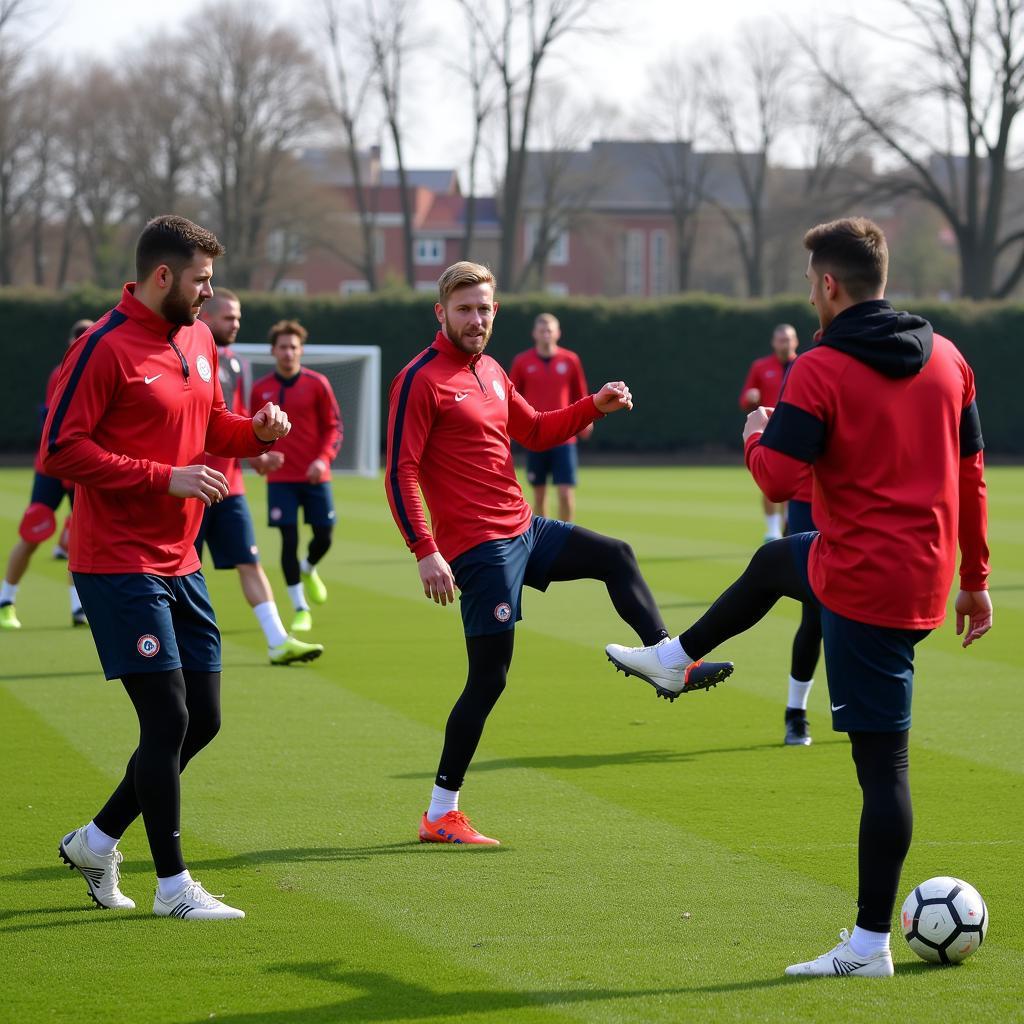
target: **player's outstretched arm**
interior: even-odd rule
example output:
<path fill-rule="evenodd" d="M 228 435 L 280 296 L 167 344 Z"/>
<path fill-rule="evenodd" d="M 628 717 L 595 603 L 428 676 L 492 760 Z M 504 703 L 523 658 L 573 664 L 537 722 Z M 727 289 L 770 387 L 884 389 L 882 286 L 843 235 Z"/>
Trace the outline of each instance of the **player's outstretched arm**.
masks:
<path fill-rule="evenodd" d="M 442 606 L 454 603 L 455 597 L 456 585 L 452 571 L 449 565 L 439 553 L 435 551 L 418 561 L 418 569 L 425 596 Z"/>
<path fill-rule="evenodd" d="M 955 601 L 956 621 L 956 632 L 958 636 L 963 636 L 962 647 L 966 648 L 986 634 L 991 629 L 993 620 L 993 606 L 988 590 L 974 591 L 960 590 Z"/>
<path fill-rule="evenodd" d="M 530 450 L 541 451 L 565 443 L 604 414 L 598 402 L 608 406 L 609 411 L 617 411 L 621 408 L 631 408 L 632 398 L 624 384 L 618 382 L 619 389 L 613 394 L 604 392 L 613 385 L 607 385 L 596 395 L 586 397 L 562 409 L 540 413 L 514 388 L 510 380 L 508 397 L 509 407 L 508 429 L 510 437 Z"/>
<path fill-rule="evenodd" d="M 631 392 L 624 381 L 607 382 L 593 397 L 594 405 L 602 415 L 606 415 L 623 410 L 632 410 L 633 404 Z"/>

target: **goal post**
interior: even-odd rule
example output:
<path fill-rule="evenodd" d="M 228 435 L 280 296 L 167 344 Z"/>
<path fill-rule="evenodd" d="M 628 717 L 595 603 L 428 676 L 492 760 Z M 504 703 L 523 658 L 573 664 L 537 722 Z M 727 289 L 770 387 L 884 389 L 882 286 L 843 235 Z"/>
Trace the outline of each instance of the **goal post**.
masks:
<path fill-rule="evenodd" d="M 324 374 L 330 383 L 341 410 L 344 427 L 344 439 L 342 447 L 331 466 L 338 472 L 373 477 L 380 472 L 381 349 L 377 346 L 306 344 L 302 356 L 303 366 Z M 267 344 L 232 344 L 232 351 L 242 358 L 245 395 L 248 400 L 253 382 L 274 370 L 275 364 Z"/>

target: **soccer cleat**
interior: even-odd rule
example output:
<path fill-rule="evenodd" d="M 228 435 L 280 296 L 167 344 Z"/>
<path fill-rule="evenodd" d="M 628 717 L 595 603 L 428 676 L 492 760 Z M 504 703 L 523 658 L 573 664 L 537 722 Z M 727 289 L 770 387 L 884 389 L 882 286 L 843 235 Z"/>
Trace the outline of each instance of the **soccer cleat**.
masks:
<path fill-rule="evenodd" d="M 87 626 L 89 625 L 85 610 L 80 608 L 76 611 L 73 611 L 71 615 L 71 623 L 73 627 Z"/>
<path fill-rule="evenodd" d="M 227 905 L 218 897 L 208 893 L 199 881 L 192 879 L 178 893 L 167 900 L 160 898 L 159 889 L 155 895 L 153 911 L 156 916 L 173 917 L 180 919 L 207 920 L 241 919 L 245 917 L 244 911 Z"/>
<path fill-rule="evenodd" d="M 102 909 L 131 910 L 137 905 L 121 892 L 119 886 L 122 855 L 116 848 L 110 855 L 98 855 L 87 846 L 84 827 L 67 834 L 59 844 L 58 851 L 61 860 L 72 870 L 77 870 L 87 882 L 89 894 L 95 904 Z"/>
<path fill-rule="evenodd" d="M 485 836 L 475 830 L 465 815 L 458 811 L 450 811 L 433 821 L 429 820 L 426 813 L 422 817 L 419 828 L 419 839 L 421 843 L 443 843 L 473 845 L 500 845 L 500 841 Z"/>
<path fill-rule="evenodd" d="M 308 632 L 312 630 L 312 618 L 309 609 L 303 609 L 296 612 L 291 624 L 290 629 L 290 633 L 304 632 Z"/>
<path fill-rule="evenodd" d="M 314 603 L 319 604 L 324 604 L 327 600 L 328 595 L 326 587 L 314 566 L 308 573 L 302 572 L 301 577 L 310 600 Z"/>
<path fill-rule="evenodd" d="M 606 652 L 609 661 L 627 676 L 634 675 L 650 684 L 656 691 L 658 696 L 673 701 L 681 694 L 700 689 L 710 689 L 730 676 L 735 668 L 731 662 L 706 662 L 699 660 L 677 668 L 664 668 L 658 656 L 658 647 L 669 640 L 662 640 L 658 645 L 631 648 L 614 644 L 607 645 Z"/>
<path fill-rule="evenodd" d="M 7 604 L 0 607 L 0 629 L 9 630 L 17 630 L 23 628 L 17 616 L 14 604 Z"/>
<path fill-rule="evenodd" d="M 894 973 L 891 951 L 887 949 L 865 958 L 854 953 L 850 945 L 850 936 L 848 930 L 844 929 L 839 934 L 840 941 L 833 949 L 810 961 L 792 965 L 786 968 L 785 974 L 792 976 L 826 976 L 891 977 Z"/>
<path fill-rule="evenodd" d="M 805 712 L 800 709 L 787 708 L 785 718 L 785 745 L 802 745 L 807 746 L 812 744 L 812 739 L 809 732 L 809 724 Z"/>
<path fill-rule="evenodd" d="M 52 557 L 55 560 L 60 560 L 64 561 L 68 560 L 68 552 L 61 545 L 57 545 L 53 548 Z"/>
<path fill-rule="evenodd" d="M 313 644 L 302 642 L 289 635 L 283 644 L 269 648 L 270 664 L 281 666 L 302 662 L 307 662 L 315 660 L 321 656 L 324 649 L 322 644 Z"/>

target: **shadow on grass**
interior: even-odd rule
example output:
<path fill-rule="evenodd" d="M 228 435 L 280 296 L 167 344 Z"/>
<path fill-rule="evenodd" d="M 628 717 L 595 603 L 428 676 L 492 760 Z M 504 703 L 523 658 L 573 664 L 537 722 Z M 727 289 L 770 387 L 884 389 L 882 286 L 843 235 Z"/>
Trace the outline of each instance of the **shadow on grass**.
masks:
<path fill-rule="evenodd" d="M 0 676 L 0 682 L 16 682 L 24 680 L 31 680 L 90 677 L 102 681 L 103 677 L 102 669 L 98 667 L 92 670 L 74 671 L 61 670 L 46 672 L 19 672 Z"/>
<path fill-rule="evenodd" d="M 291 974 L 306 980 L 343 986 L 353 991 L 346 998 L 319 1006 L 232 1013 L 217 1012 L 217 1024 L 289 1024 L 300 1019 L 305 1024 L 373 1024 L 379 1022 L 431 1019 L 447 1020 L 472 1015 L 493 1014 L 497 1016 L 532 1007 L 570 1007 L 582 1004 L 770 988 L 783 984 L 799 984 L 805 979 L 777 978 L 712 985 L 665 988 L 617 989 L 596 987 L 581 989 L 506 989 L 446 991 L 439 992 L 383 972 L 343 970 L 333 963 L 310 962 L 277 965 L 268 969 L 270 973 Z"/>
<path fill-rule="evenodd" d="M 500 758 L 475 762 L 471 765 L 471 772 L 499 771 L 517 768 L 567 770 L 586 770 L 608 766 L 630 767 L 689 763 L 699 758 L 725 754 L 751 753 L 772 750 L 784 751 L 789 749 L 779 742 L 743 746 L 697 750 L 644 750 L 612 753 L 574 754 L 557 754 Z M 397 779 L 421 779 L 433 777 L 433 772 L 424 771 L 391 776 Z M 846 739 L 837 738 L 818 741 L 813 746 L 820 747 L 849 743 Z"/>

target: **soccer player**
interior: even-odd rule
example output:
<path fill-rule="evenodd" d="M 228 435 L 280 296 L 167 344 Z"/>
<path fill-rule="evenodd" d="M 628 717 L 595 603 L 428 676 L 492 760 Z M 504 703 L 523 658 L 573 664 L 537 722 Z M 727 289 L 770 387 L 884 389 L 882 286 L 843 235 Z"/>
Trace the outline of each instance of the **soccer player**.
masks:
<path fill-rule="evenodd" d="M 778 407 L 751 412 L 744 433 L 747 465 L 763 490 L 775 499 L 790 495 L 809 465 L 813 465 L 816 533 L 798 533 L 760 548 L 744 573 L 693 627 L 657 649 L 630 649 L 609 645 L 608 654 L 622 668 L 655 676 L 666 686 L 680 685 L 688 663 L 757 623 L 781 596 L 819 602 L 834 730 L 848 733 L 862 797 L 859 842 L 858 915 L 852 936 L 844 928 L 837 946 L 815 959 L 788 967 L 787 975 L 892 976 L 889 931 L 902 865 L 911 843 L 912 815 L 908 773 L 914 647 L 943 621 L 960 542 L 960 590 L 955 600 L 956 630 L 966 648 L 991 629 L 983 445 L 972 371 L 958 350 L 920 317 L 895 310 L 884 298 L 889 253 L 882 230 L 864 218 L 850 218 L 816 226 L 805 235 L 811 296 L 823 329 L 819 344 L 794 364 Z"/>
<path fill-rule="evenodd" d="M 533 516 L 514 472 L 510 439 L 538 451 L 565 442 L 601 416 L 632 407 L 632 397 L 624 382 L 613 382 L 559 411 L 537 412 L 521 397 L 500 365 L 485 353 L 497 311 L 494 277 L 485 266 L 459 261 L 441 274 L 435 314 L 441 326 L 431 345 L 412 360 L 394 380 L 390 388 L 386 490 L 395 521 L 417 563 L 424 595 L 441 605 L 452 604 L 459 588 L 469 667 L 466 685 L 447 720 L 444 745 L 428 811 L 422 816 L 418 834 L 422 842 L 497 845 L 497 841 L 478 833 L 458 808 L 459 793 L 488 716 L 504 688 L 512 656 L 515 625 L 520 618 L 523 585 L 543 591 L 555 580 L 597 579 L 604 582 L 616 611 L 648 645 L 666 641 L 664 624 L 629 544 L 566 523 Z M 679 691 L 712 687 L 731 672 L 731 664 L 692 665 Z M 420 495 L 422 491 L 434 528 L 428 526 Z"/>
<path fill-rule="evenodd" d="M 739 400 L 741 410 L 748 413 L 761 406 L 773 408 L 777 403 L 787 369 L 796 358 L 799 341 L 795 328 L 788 324 L 779 324 L 774 329 L 771 341 L 772 354 L 756 359 L 750 366 Z M 765 519 L 765 543 L 783 537 L 786 508 L 784 502 L 774 502 L 762 493 L 762 502 Z"/>
<path fill-rule="evenodd" d="M 65 496 L 73 504 L 73 488 L 66 485 L 64 481 L 44 473 L 41 458 L 37 452 L 30 502 L 19 526 L 19 539 L 11 550 L 0 590 L 0 629 L 15 630 L 22 628 L 15 605 L 19 585 L 38 546 L 53 535 L 57 527 L 56 513 Z M 73 626 L 86 626 L 88 622 L 70 573 L 68 577 L 70 599 L 71 621 Z M 47 384 L 42 414 L 44 421 L 50 407 L 60 368 L 58 365 L 51 373 Z M 82 318 L 73 325 L 67 343 L 69 347 L 92 325 L 93 321 Z"/>
<path fill-rule="evenodd" d="M 589 394 L 581 360 L 576 353 L 560 346 L 561 331 L 558 319 L 552 313 L 541 313 L 535 320 L 532 333 L 534 347 L 516 356 L 512 364 L 509 376 L 514 387 L 531 406 L 541 412 L 565 408 Z M 566 442 L 543 452 L 529 452 L 527 456 L 527 478 L 533 489 L 532 507 L 535 515 L 543 517 L 547 516 L 547 484 L 549 477 L 558 490 L 559 519 L 570 523 L 574 517 L 578 461 L 576 437 L 572 437 Z M 593 423 L 580 432 L 580 438 L 587 439 L 593 433 Z"/>
<path fill-rule="evenodd" d="M 205 463 L 222 473 L 228 481 L 229 496 L 205 510 L 195 544 L 201 560 L 204 545 L 209 546 L 215 569 L 237 569 L 242 589 L 266 638 L 271 665 L 283 665 L 314 660 L 323 653 L 323 645 L 304 643 L 287 634 L 282 624 L 269 582 L 261 564 L 239 460 L 208 455 Z M 203 306 L 199 317 L 209 328 L 218 349 L 218 375 L 225 404 L 229 410 L 240 415 L 246 414 L 242 363 L 231 348 L 240 328 L 241 310 L 239 298 L 228 289 L 220 288 Z M 282 465 L 283 456 L 271 450 L 250 461 L 263 474 Z"/>
<path fill-rule="evenodd" d="M 335 513 L 331 485 L 331 463 L 342 445 L 343 429 L 340 411 L 329 381 L 324 375 L 300 365 L 308 331 L 296 320 L 282 320 L 271 328 L 269 339 L 277 369 L 254 384 L 252 390 L 253 405 L 270 400 L 287 410 L 294 427 L 287 439 L 276 447 L 284 463 L 267 472 L 268 523 L 281 533 L 281 566 L 295 612 L 290 631 L 307 632 L 313 627 L 307 596 L 317 605 L 327 601 L 327 589 L 315 568 L 331 547 Z M 313 529 L 306 557 L 299 562 L 298 509 L 302 508 L 305 522 Z"/>
<path fill-rule="evenodd" d="M 153 907 L 155 915 L 193 919 L 241 918 L 245 914 L 214 897 L 186 870 L 180 843 L 180 772 L 213 739 L 220 725 L 221 643 L 194 543 L 204 508 L 228 496 L 226 477 L 202 463 L 206 451 L 226 457 L 257 456 L 288 431 L 288 417 L 271 402 L 250 419 L 227 412 L 217 376 L 217 350 L 207 326 L 195 322 L 202 303 L 211 297 L 213 260 L 224 252 L 215 235 L 182 217 L 167 215 L 148 222 L 136 246 L 137 283 L 125 285 L 122 300 L 72 346 L 62 364 L 41 444 L 44 471 L 76 483 L 76 504 L 69 559 L 106 678 L 120 679 L 137 713 L 140 737 L 123 779 L 91 822 L 65 835 L 58 846 L 61 859 L 85 878 L 92 898 L 101 908 L 132 909 L 136 904 L 121 892 L 119 839 L 141 812 L 159 881 Z"/>

